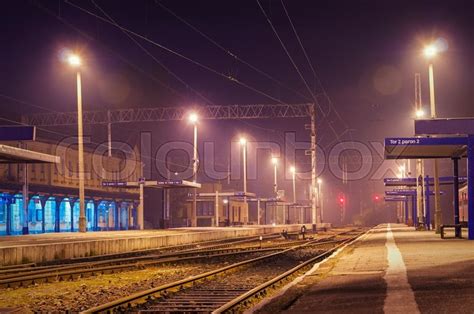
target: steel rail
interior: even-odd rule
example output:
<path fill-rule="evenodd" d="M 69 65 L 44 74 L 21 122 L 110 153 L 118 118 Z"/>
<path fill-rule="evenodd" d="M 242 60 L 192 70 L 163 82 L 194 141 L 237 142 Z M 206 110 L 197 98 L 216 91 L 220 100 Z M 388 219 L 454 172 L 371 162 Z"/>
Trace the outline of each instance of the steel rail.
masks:
<path fill-rule="evenodd" d="M 313 263 L 326 258 L 333 254 L 337 250 L 343 246 L 349 244 L 354 241 L 365 233 L 365 231 L 344 241 L 336 246 L 317 256 L 313 257 L 297 266 L 266 282 L 233 299 L 212 312 L 212 314 L 217 314 L 231 312 L 237 308 L 241 306 L 245 306 L 249 303 L 251 298 L 257 297 L 264 294 L 267 289 L 273 287 L 278 284 L 290 279 L 298 272 L 307 267 L 311 266 Z"/>
<path fill-rule="evenodd" d="M 285 247 L 291 245 L 295 244 L 286 242 L 262 248 L 257 246 L 245 247 L 232 247 L 213 249 L 202 249 L 183 252 L 169 253 L 161 255 L 136 257 L 115 260 L 101 261 L 90 263 L 67 265 L 60 267 L 33 270 L 26 273 L 17 273 L 0 276 L 0 286 L 8 287 L 28 285 L 33 283 L 54 281 L 58 279 L 73 279 L 87 275 L 93 275 L 102 273 L 112 273 L 132 269 L 139 269 L 157 265 L 183 262 L 205 258 L 215 258 L 227 256 L 256 253 L 263 252 L 281 250 Z M 135 261 L 131 263 L 126 263 L 130 261 Z"/>
<path fill-rule="evenodd" d="M 91 308 L 80 313 L 97 313 L 106 312 L 115 309 L 125 309 L 132 306 L 132 304 L 140 304 L 157 297 L 172 291 L 176 291 L 200 281 L 227 271 L 232 270 L 283 254 L 290 251 L 314 244 L 325 244 L 324 240 L 335 237 L 330 235 L 329 237 L 313 240 L 303 244 L 297 245 L 281 251 L 250 259 L 197 275 L 153 288 L 138 292 L 96 307 Z"/>

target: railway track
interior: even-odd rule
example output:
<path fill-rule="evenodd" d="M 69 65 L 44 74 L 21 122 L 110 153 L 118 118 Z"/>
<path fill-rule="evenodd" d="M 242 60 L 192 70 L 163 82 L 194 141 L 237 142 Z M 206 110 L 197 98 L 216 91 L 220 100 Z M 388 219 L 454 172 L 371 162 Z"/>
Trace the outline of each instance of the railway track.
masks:
<path fill-rule="evenodd" d="M 125 312 L 192 313 L 207 313 L 240 312 L 242 308 L 248 306 L 255 298 L 259 298 L 267 293 L 267 291 L 290 279 L 310 267 L 314 263 L 331 255 L 335 250 L 358 237 L 362 232 L 351 232 L 340 232 L 337 236 L 330 236 L 289 247 L 280 251 L 249 259 L 198 275 L 166 284 L 130 295 L 88 310 L 83 313 L 97 313 L 114 311 Z"/>
<path fill-rule="evenodd" d="M 303 243 L 308 241 L 287 241 L 280 243 L 274 243 L 255 245 L 243 245 L 243 244 L 260 240 L 254 237 L 250 242 L 249 239 L 199 248 L 195 248 L 174 252 L 142 256 L 110 259 L 111 260 L 101 260 L 93 262 L 82 262 L 73 264 L 12 268 L 8 269 L 0 270 L 0 287 L 15 287 L 26 286 L 34 284 L 64 280 L 72 280 L 97 275 L 144 268 L 160 265 L 164 265 L 195 261 L 206 258 L 224 258 L 230 256 L 258 253 L 264 253 L 281 250 L 296 243 Z M 268 241 L 276 237 L 270 236 L 264 239 Z"/>
<path fill-rule="evenodd" d="M 214 248 L 227 247 L 241 243 L 254 242 L 258 240 L 259 236 L 248 236 L 246 237 L 232 238 L 198 242 L 189 244 L 185 244 L 155 248 L 117 253 L 113 253 L 94 256 L 79 257 L 75 258 L 35 263 L 29 263 L 14 265 L 6 265 L 0 266 L 0 274 L 17 270 L 28 269 L 35 269 L 39 267 L 72 264 L 91 262 L 114 259 L 141 256 L 153 254 L 163 254 L 167 252 L 174 252 L 184 250 L 191 250 L 195 249 L 197 250 L 207 248 L 209 249 Z M 280 237 L 280 234 L 271 234 L 267 235 L 263 235 L 263 241 Z"/>

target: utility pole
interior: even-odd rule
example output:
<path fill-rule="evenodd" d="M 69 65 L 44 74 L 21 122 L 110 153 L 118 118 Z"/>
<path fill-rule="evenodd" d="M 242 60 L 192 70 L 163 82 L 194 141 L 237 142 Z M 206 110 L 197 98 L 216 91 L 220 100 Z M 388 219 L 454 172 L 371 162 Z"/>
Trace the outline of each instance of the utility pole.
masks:
<path fill-rule="evenodd" d="M 317 165 L 316 160 L 317 162 L 316 150 L 317 146 L 316 135 L 316 115 L 315 104 L 310 105 L 311 133 L 310 135 L 311 139 L 311 144 L 310 148 L 311 158 L 311 203 L 312 215 L 311 213 L 312 221 L 312 225 L 313 231 L 316 231 L 317 224 L 321 222 L 321 218 L 318 214 L 317 209 L 316 188 L 317 182 Z"/>

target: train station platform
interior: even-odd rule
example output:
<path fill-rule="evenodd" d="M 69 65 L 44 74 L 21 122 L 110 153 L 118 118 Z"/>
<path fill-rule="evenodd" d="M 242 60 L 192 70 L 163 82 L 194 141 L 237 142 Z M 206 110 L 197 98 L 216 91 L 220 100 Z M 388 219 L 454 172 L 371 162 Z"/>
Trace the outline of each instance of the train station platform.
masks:
<path fill-rule="evenodd" d="M 334 313 L 473 313 L 474 307 L 474 242 L 462 239 L 442 239 L 432 231 L 418 231 L 406 226 L 392 224 L 378 226 L 352 244 L 343 249 L 338 255 L 322 262 L 314 272 L 306 276 L 283 294 L 274 298 L 256 312 L 303 313 L 313 313 L 317 312 Z"/>
<path fill-rule="evenodd" d="M 302 225 L 262 225 L 258 226 L 250 225 L 239 227 L 214 227 L 180 228 L 161 230 L 106 231 L 81 233 L 74 232 L 66 233 L 50 233 L 33 235 L 5 236 L 0 237 L 0 266 L 50 261 L 60 259 L 66 259 L 119 253 L 156 248 L 238 237 L 253 236 L 282 232 L 284 229 L 290 231 L 299 231 Z"/>

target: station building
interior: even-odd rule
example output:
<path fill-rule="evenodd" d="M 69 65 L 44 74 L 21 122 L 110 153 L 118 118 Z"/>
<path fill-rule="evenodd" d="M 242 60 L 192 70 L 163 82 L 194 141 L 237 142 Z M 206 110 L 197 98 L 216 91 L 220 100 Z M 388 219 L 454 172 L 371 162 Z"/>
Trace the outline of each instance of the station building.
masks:
<path fill-rule="evenodd" d="M 6 163 L 0 164 L 0 235 L 15 235 L 22 234 L 25 221 L 27 221 L 29 233 L 66 232 L 79 231 L 79 202 L 78 198 L 79 186 L 78 163 L 78 153 L 75 147 L 53 143 L 35 141 L 28 143 L 26 148 L 33 151 L 59 156 L 62 161 L 58 164 L 38 164 Z M 139 191 L 132 189 L 123 189 L 115 187 L 102 187 L 102 181 L 112 181 L 117 180 L 136 181 L 143 175 L 138 150 L 134 150 L 136 157 L 132 162 L 124 160 L 123 156 L 108 156 L 84 149 L 86 210 L 87 230 L 92 231 L 132 229 L 136 227 L 139 198 Z M 27 218 L 24 213 L 25 191 L 27 191 Z M 8 142 L 9 146 L 18 146 L 19 143 Z"/>

